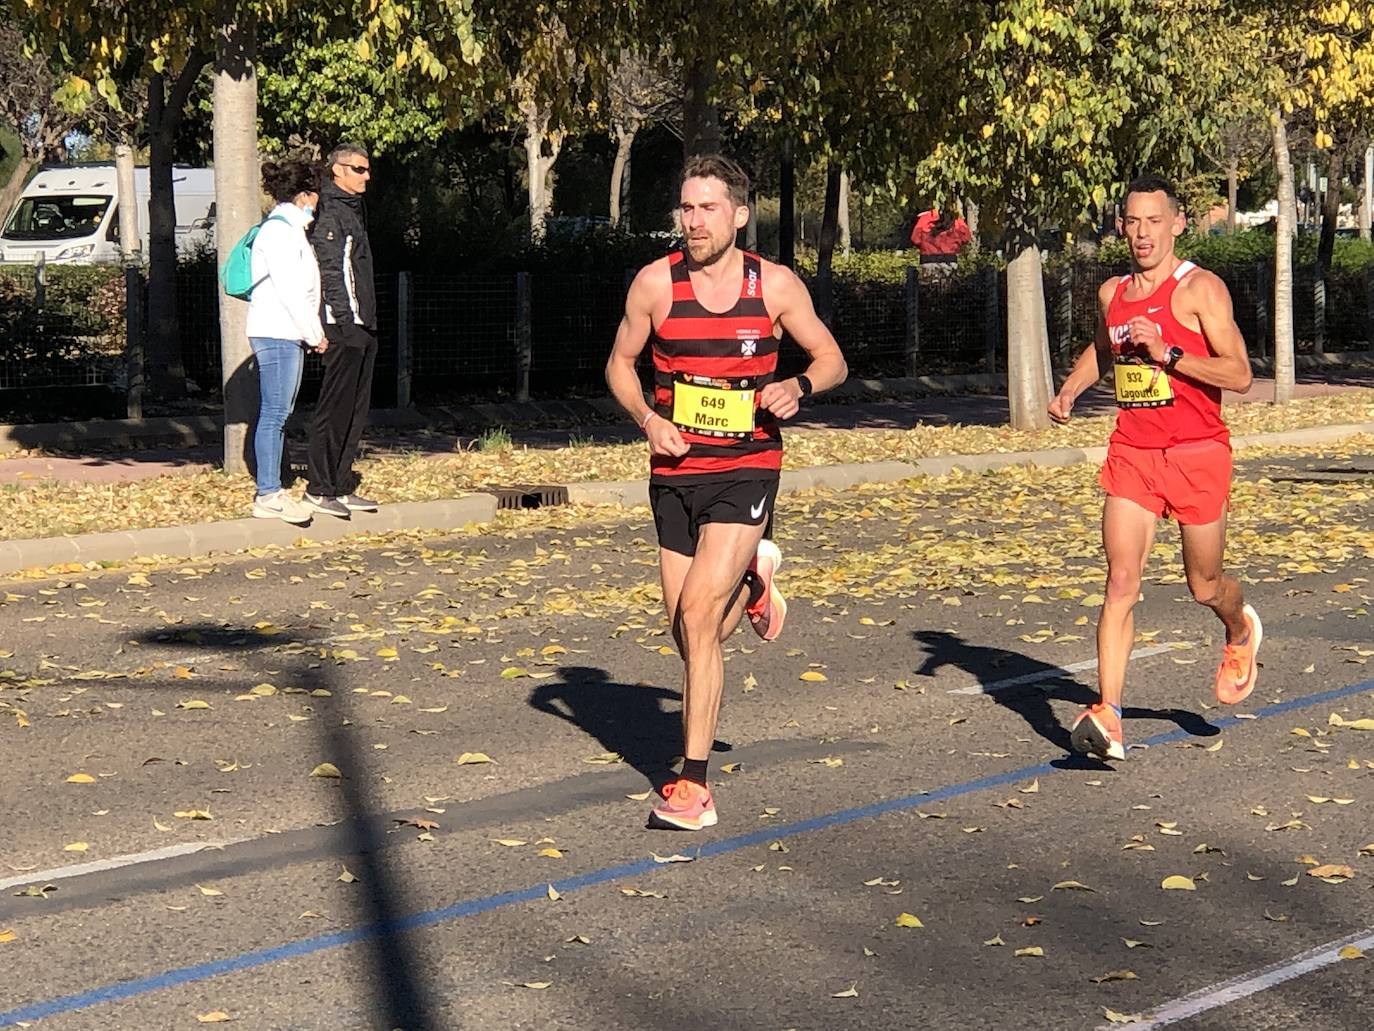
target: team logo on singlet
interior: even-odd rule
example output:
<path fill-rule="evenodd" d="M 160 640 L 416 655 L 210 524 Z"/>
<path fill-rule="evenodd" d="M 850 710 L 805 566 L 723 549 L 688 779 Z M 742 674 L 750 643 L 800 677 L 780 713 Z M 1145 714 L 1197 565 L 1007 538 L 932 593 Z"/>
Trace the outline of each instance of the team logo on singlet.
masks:
<path fill-rule="evenodd" d="M 751 338 L 742 340 L 740 345 L 741 351 L 741 355 L 745 357 L 751 357 L 756 354 L 757 346 L 757 339 Z"/>

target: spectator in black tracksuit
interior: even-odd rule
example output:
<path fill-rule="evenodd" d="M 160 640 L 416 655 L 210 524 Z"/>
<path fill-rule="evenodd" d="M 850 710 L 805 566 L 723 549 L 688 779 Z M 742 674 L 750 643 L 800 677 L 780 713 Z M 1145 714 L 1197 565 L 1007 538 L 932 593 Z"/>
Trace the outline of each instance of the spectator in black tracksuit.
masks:
<path fill-rule="evenodd" d="M 321 319 L 328 346 L 323 355 L 324 375 L 311 433 L 308 461 L 308 484 L 302 502 L 315 511 L 347 519 L 353 511 L 377 511 L 378 503 L 356 494 L 361 479 L 352 467 L 369 410 L 373 372 L 378 348 L 373 260 L 366 229 L 363 196 L 370 178 L 370 160 L 365 148 L 341 143 L 328 155 L 328 175 L 319 193 L 319 206 L 310 235 L 320 268 L 322 305 Z"/>

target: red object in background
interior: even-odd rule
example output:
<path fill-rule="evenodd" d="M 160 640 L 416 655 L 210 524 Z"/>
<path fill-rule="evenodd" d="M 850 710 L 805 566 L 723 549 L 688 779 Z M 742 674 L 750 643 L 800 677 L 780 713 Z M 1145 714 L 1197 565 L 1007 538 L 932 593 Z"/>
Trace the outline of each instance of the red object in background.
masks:
<path fill-rule="evenodd" d="M 939 224 L 940 216 L 938 211 L 931 209 L 918 216 L 911 234 L 911 242 L 920 252 L 923 258 L 941 257 L 954 258 L 964 246 L 971 241 L 971 233 L 965 221 L 958 217 L 942 229 Z"/>

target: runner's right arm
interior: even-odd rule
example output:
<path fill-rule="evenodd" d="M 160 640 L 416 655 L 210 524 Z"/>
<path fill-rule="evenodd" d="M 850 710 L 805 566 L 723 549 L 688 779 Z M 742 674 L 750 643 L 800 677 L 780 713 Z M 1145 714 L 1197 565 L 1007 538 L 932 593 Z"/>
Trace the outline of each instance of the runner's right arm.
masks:
<path fill-rule="evenodd" d="M 664 291 L 671 291 L 671 281 L 665 261 L 655 262 L 641 270 L 633 281 L 627 296 L 625 313 L 619 326 L 613 348 L 606 367 L 606 381 L 615 399 L 645 433 L 653 453 L 674 456 L 685 455 L 689 449 L 675 425 L 655 413 L 645 400 L 636 365 L 652 331 L 652 313 L 655 301 Z"/>
<path fill-rule="evenodd" d="M 1106 322 L 1106 312 L 1115 291 L 1116 280 L 1108 280 L 1098 291 L 1099 314 L 1094 343 L 1080 355 L 1056 396 L 1049 405 L 1048 412 L 1053 421 L 1063 424 L 1069 421 L 1074 402 L 1079 395 L 1099 381 L 1111 367 L 1111 345 Z"/>

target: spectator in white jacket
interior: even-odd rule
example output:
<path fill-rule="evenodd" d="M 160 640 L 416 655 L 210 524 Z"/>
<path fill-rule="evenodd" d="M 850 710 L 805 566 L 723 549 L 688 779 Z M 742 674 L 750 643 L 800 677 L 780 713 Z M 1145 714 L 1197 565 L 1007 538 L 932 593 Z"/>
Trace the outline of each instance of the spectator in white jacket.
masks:
<path fill-rule="evenodd" d="M 328 347 L 320 320 L 320 274 L 315 253 L 305 234 L 318 202 L 319 172 L 315 165 L 295 160 L 265 163 L 262 173 L 264 188 L 277 203 L 260 228 L 252 246 L 252 289 L 246 329 L 258 368 L 261 402 L 254 440 L 256 467 L 256 493 L 252 513 L 257 518 L 277 518 L 296 524 L 309 523 L 312 513 L 283 489 L 281 479 L 286 421 L 294 407 L 302 377 L 305 347 L 322 352 Z"/>

